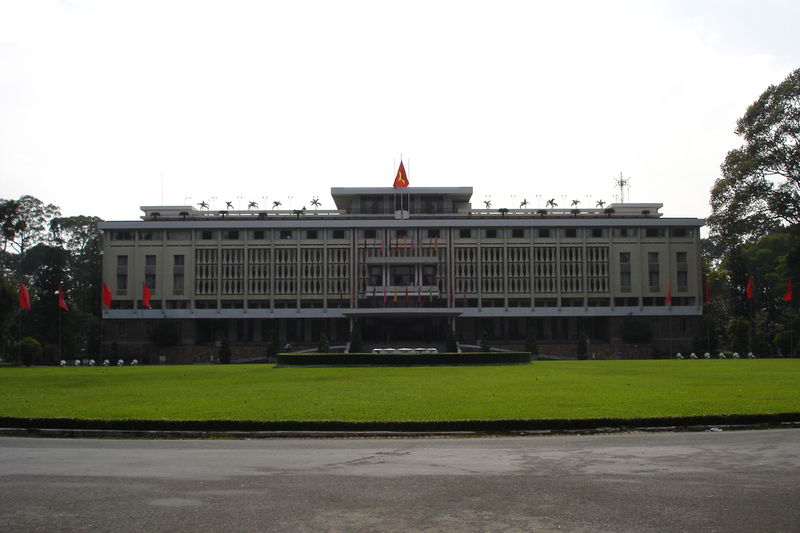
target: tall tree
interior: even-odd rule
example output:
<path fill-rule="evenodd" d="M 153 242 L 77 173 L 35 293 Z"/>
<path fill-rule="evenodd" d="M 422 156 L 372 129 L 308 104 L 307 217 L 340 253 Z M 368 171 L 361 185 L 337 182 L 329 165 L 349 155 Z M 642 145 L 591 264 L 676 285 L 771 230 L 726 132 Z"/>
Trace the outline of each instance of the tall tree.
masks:
<path fill-rule="evenodd" d="M 22 256 L 31 246 L 47 241 L 50 220 L 60 215 L 60 209 L 52 204 L 45 205 L 41 200 L 29 195 L 25 195 L 16 200 L 0 200 L 0 223 L 2 227 L 2 248 L 5 252 L 8 248 Z"/>
<path fill-rule="evenodd" d="M 797 224 L 800 220 L 800 69 L 796 69 L 780 84 L 770 86 L 737 122 L 736 134 L 743 138 L 744 143 L 740 148 L 730 151 L 721 167 L 723 176 L 717 180 L 711 192 L 712 215 L 708 219 L 711 230 L 711 238 L 725 249 L 729 249 L 743 240 L 750 241 L 772 232 L 779 226 Z"/>

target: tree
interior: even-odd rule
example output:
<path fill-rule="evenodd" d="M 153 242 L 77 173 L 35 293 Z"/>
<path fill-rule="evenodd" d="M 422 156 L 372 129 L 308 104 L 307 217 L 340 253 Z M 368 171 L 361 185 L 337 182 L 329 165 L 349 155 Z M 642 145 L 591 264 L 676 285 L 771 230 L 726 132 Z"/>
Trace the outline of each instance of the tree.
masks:
<path fill-rule="evenodd" d="M 445 351 L 449 353 L 454 353 L 458 352 L 458 346 L 456 338 L 452 328 L 448 327 L 446 332 L 445 347 Z"/>
<path fill-rule="evenodd" d="M 26 366 L 30 366 L 39 360 L 38 358 L 42 351 L 42 346 L 40 342 L 31 337 L 25 337 L 17 343 L 17 345 L 21 355 L 21 363 Z"/>
<path fill-rule="evenodd" d="M 781 84 L 769 86 L 737 122 L 735 133 L 743 138 L 744 144 L 728 153 L 721 167 L 722 175 L 715 183 L 711 193 L 712 214 L 708 219 L 712 239 L 728 250 L 743 240 L 750 241 L 774 231 L 782 225 L 800 223 L 800 69 L 796 69 Z"/>
<path fill-rule="evenodd" d="M 329 339 L 325 332 L 321 332 L 319 337 L 318 348 L 318 353 L 328 353 L 330 350 Z"/>
<path fill-rule="evenodd" d="M 7 280 L 0 277 L 0 357 L 7 359 L 8 349 L 11 345 L 11 338 L 12 328 L 15 316 L 18 312 L 18 294 L 16 288 Z"/>
<path fill-rule="evenodd" d="M 9 247 L 22 257 L 31 246 L 39 243 L 46 242 L 48 234 L 48 226 L 51 219 L 60 215 L 60 209 L 52 204 L 45 205 L 41 200 L 29 195 L 23 195 L 16 201 L 0 200 L 0 214 L 3 218 L 0 222 L 2 229 L 2 247 L 4 251 Z"/>
<path fill-rule="evenodd" d="M 358 353 L 363 350 L 362 343 L 362 339 L 359 325 L 358 321 L 354 321 L 354 325 L 350 335 L 350 346 L 349 353 Z"/>

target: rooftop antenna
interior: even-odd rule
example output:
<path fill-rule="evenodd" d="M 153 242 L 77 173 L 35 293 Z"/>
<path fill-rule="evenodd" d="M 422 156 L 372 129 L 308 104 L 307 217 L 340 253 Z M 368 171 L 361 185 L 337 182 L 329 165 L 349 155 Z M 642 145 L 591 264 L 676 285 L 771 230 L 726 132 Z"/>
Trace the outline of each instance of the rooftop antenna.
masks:
<path fill-rule="evenodd" d="M 625 189 L 627 186 L 629 194 L 629 177 L 624 177 L 621 171 L 620 173 L 619 179 L 615 179 L 615 187 L 619 187 L 619 199 L 620 203 L 625 203 Z"/>

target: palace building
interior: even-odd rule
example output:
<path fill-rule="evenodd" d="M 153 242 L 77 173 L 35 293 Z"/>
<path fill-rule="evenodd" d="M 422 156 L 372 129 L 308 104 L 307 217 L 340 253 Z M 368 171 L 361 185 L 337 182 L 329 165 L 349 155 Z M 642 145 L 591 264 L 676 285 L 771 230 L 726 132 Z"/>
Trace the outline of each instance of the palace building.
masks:
<path fill-rule="evenodd" d="M 233 346 L 262 346 L 272 333 L 284 344 L 315 346 L 323 331 L 334 345 L 347 343 L 354 321 L 358 321 L 365 344 L 430 345 L 443 344 L 449 326 L 463 343 L 475 343 L 483 331 L 493 346 L 521 347 L 532 329 L 543 353 L 562 344 L 574 347 L 579 334 L 588 338 L 592 347 L 609 349 L 622 340 L 623 324 L 634 317 L 646 321 L 657 345 L 688 349 L 699 334 L 703 302 L 699 245 L 700 218 L 664 218 L 661 204 L 619 203 L 596 209 L 477 209 L 471 203 L 472 187 L 331 188 L 336 210 L 235 210 L 213 211 L 186 206 L 145 206 L 140 220 L 103 222 L 101 228 L 104 234 L 103 277 L 114 299 L 104 314 L 104 343 L 133 346 L 148 342 L 151 331 L 163 320 L 175 324 L 184 347 L 212 346 L 224 338 Z"/>

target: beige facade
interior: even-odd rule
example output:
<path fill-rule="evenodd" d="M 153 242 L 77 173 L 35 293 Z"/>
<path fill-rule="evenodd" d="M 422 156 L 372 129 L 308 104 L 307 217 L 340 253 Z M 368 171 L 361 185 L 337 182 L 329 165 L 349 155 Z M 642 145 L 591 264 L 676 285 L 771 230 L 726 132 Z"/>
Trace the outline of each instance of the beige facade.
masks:
<path fill-rule="evenodd" d="M 478 329 L 487 329 L 496 342 L 515 342 L 532 326 L 543 341 L 565 342 L 584 331 L 599 341 L 612 342 L 623 317 L 648 316 L 658 334 L 658 319 L 676 320 L 674 339 L 688 340 L 694 333 L 690 325 L 702 312 L 702 288 L 699 252 L 700 219 L 662 217 L 660 204 L 615 204 L 605 209 L 472 209 L 470 188 L 409 188 L 400 193 L 390 188 L 333 188 L 337 211 L 207 211 L 185 206 L 144 207 L 141 221 L 104 222 L 104 279 L 114 295 L 113 306 L 103 316 L 117 327 L 107 328 L 106 341 L 141 342 L 147 330 L 158 320 L 179 321 L 185 343 L 204 344 L 222 336 L 241 343 L 260 343 L 272 329 L 286 342 L 312 342 L 323 330 L 335 341 L 344 341 L 354 318 L 369 328 L 364 337 L 378 343 L 416 335 L 434 340 L 448 324 L 466 341 L 475 340 Z M 144 283 L 152 294 L 151 309 L 141 307 Z M 665 305 L 668 289 L 672 305 Z"/>

